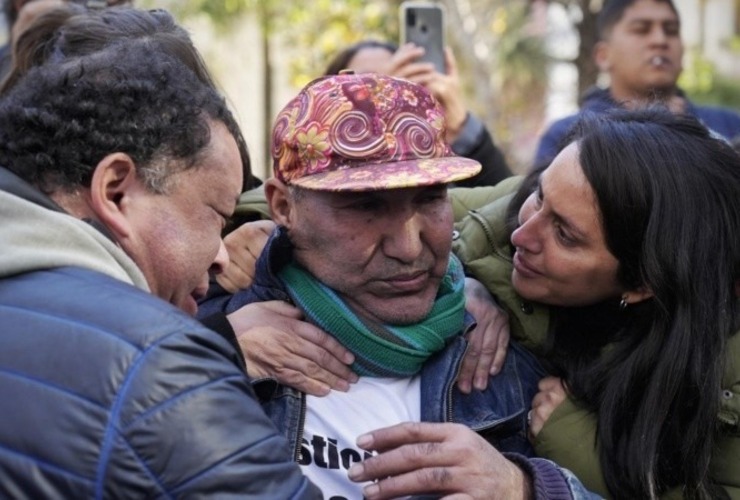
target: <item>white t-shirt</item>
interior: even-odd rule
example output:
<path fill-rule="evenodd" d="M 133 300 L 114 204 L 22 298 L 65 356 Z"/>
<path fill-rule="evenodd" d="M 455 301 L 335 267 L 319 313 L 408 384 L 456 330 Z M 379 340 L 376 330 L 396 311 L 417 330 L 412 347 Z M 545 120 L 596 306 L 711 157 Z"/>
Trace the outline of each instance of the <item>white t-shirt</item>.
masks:
<path fill-rule="evenodd" d="M 302 470 L 322 491 L 326 500 L 361 500 L 363 484 L 351 482 L 347 476 L 347 471 L 354 463 L 365 459 L 370 453 L 357 447 L 355 443 L 357 437 L 369 431 L 407 421 L 420 421 L 420 376 L 409 378 L 385 378 L 361 377 L 357 383 L 353 384 L 347 393 L 333 391 L 326 397 L 307 396 L 307 409 L 302 444 Z"/>

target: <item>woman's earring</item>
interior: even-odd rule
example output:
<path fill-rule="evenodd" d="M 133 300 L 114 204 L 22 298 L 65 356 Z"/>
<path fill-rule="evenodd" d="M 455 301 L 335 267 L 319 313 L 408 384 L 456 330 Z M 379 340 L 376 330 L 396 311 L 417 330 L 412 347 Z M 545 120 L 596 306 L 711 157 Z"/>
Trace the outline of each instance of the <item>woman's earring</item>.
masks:
<path fill-rule="evenodd" d="M 619 307 L 620 311 L 624 311 L 627 308 L 628 304 L 628 303 L 625 297 L 622 297 L 620 303 L 619 302 Z"/>

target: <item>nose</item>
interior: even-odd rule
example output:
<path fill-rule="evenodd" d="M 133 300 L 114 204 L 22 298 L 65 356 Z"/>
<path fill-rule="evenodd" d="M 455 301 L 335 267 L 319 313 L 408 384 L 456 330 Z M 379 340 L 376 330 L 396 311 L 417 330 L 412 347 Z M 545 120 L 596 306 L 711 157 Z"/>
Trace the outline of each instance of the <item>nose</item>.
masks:
<path fill-rule="evenodd" d="M 542 241 L 540 236 L 541 222 L 538 211 L 533 213 L 524 205 L 520 211 L 520 226 L 511 234 L 511 242 L 517 248 L 533 254 L 538 253 L 542 250 Z"/>
<path fill-rule="evenodd" d="M 413 209 L 408 209 L 405 214 L 394 213 L 393 222 L 390 221 L 385 225 L 386 229 L 383 240 L 382 248 L 385 255 L 404 263 L 414 263 L 422 253 L 424 245 L 422 237 L 423 229 L 423 223 L 421 216 Z"/>
<path fill-rule="evenodd" d="M 656 45 L 666 45 L 668 40 L 668 35 L 665 31 L 665 27 L 658 25 L 651 30 L 650 39 L 651 42 Z"/>
<path fill-rule="evenodd" d="M 209 272 L 213 274 L 219 274 L 223 272 L 230 261 L 228 251 L 223 240 L 220 240 L 219 247 L 218 251 L 215 257 L 213 262 L 210 267 Z"/>

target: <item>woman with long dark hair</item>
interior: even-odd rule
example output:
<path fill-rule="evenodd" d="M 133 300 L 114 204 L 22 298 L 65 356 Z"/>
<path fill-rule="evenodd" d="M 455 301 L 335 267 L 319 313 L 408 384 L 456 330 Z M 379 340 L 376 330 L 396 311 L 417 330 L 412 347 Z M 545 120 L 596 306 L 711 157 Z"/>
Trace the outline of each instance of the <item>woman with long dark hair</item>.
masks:
<path fill-rule="evenodd" d="M 604 118 L 586 117 L 576 126 L 566 146 L 548 167 L 535 170 L 512 199 L 503 199 L 472 214 L 458 226 L 461 236 L 456 249 L 473 273 L 502 298 L 512 314 L 512 332 L 540 354 L 557 378 L 545 379 L 533 404 L 531 429 L 537 452 L 572 470 L 592 490 L 618 498 L 652 498 L 678 488 L 684 497 L 700 498 L 721 496 L 717 483 L 735 495 L 740 481 L 740 379 L 738 330 L 738 279 L 740 275 L 740 158 L 727 143 L 716 138 L 693 118 L 672 115 L 666 111 L 619 112 Z M 513 290 L 500 277 L 509 276 Z M 509 225 L 501 216 L 508 211 Z"/>

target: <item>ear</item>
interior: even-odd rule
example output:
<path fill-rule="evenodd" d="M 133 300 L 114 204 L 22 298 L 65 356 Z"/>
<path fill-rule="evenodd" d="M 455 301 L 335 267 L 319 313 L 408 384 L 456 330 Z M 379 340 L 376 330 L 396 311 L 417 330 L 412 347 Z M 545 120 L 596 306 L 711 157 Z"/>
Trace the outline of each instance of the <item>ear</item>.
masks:
<path fill-rule="evenodd" d="M 596 64 L 601 72 L 608 73 L 611 67 L 610 53 L 610 49 L 608 43 L 602 40 L 596 43 L 593 49 L 593 57 Z"/>
<path fill-rule="evenodd" d="M 289 187 L 281 181 L 273 177 L 265 181 L 265 193 L 272 218 L 275 223 L 290 229 L 294 218 L 295 207 L 293 199 L 289 191 Z"/>
<path fill-rule="evenodd" d="M 653 292 L 649 288 L 645 287 L 639 287 L 639 288 L 632 290 L 627 291 L 622 294 L 622 300 L 629 305 L 632 305 L 644 301 L 654 296 Z"/>
<path fill-rule="evenodd" d="M 137 176 L 135 164 L 129 156 L 123 153 L 113 153 L 102 159 L 95 168 L 90 187 L 90 205 L 97 218 L 112 232 L 118 242 L 131 235 L 131 227 L 127 214 L 132 193 L 143 188 Z"/>

